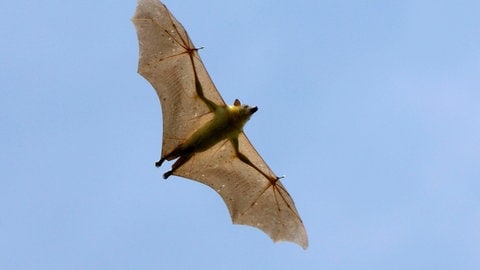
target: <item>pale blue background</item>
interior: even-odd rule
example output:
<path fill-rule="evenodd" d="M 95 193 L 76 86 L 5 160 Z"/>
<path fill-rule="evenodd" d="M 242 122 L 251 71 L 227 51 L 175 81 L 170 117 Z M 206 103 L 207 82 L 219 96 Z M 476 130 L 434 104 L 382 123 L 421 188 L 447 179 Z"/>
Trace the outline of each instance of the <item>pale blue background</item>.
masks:
<path fill-rule="evenodd" d="M 161 175 L 169 166 L 157 169 L 153 165 L 160 155 L 161 117 L 159 102 L 151 86 L 136 73 L 138 48 L 135 30 L 130 20 L 136 6 L 135 1 L 36 1 L 19 0 L 0 2 L 0 269 L 391 269 L 480 269 L 480 1 L 270 1 L 256 0 L 234 1 L 206 0 L 164 1 L 189 32 L 196 45 L 205 47 L 200 53 L 220 92 L 229 103 L 237 98 L 260 109 L 247 125 L 246 132 L 275 172 L 288 177 L 283 181 L 294 199 L 309 233 L 310 247 L 305 251 L 291 243 L 273 244 L 265 234 L 254 228 L 232 225 L 225 204 L 214 191 L 203 185 L 175 177 L 163 182 Z"/>

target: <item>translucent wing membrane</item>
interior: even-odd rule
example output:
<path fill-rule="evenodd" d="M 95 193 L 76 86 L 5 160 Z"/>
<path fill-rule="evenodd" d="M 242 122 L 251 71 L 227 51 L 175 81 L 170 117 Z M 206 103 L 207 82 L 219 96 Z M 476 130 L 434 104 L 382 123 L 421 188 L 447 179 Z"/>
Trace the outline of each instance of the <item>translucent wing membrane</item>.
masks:
<path fill-rule="evenodd" d="M 195 91 L 194 66 L 198 77 L 203 86 L 206 97 L 218 104 L 225 104 L 207 72 L 193 44 L 184 28 L 173 16 L 164 5 L 155 0 L 140 0 L 136 12 L 132 20 L 136 26 L 140 49 L 138 72 L 153 85 L 160 99 L 163 117 L 163 133 L 162 156 L 172 151 L 178 144 L 211 119 L 210 111 L 204 103 L 200 102 Z"/>
<path fill-rule="evenodd" d="M 306 232 L 292 199 L 284 187 L 253 147 L 243 132 L 239 137 L 240 152 L 248 156 L 251 162 L 271 178 L 267 178 L 255 169 L 236 158 L 235 152 L 230 142 L 226 140 L 203 152 L 197 154 L 189 161 L 177 170 L 174 174 L 206 184 L 218 192 L 228 207 L 233 223 L 248 225 L 259 228 L 269 235 L 275 241 L 288 241 L 296 243 L 306 249 L 308 245 Z"/>

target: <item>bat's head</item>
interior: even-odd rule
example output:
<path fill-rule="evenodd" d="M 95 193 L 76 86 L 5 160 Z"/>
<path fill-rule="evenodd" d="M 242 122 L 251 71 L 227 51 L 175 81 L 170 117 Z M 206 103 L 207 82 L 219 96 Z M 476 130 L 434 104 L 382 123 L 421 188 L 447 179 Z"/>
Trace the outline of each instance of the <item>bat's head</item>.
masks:
<path fill-rule="evenodd" d="M 229 110 L 230 117 L 231 119 L 235 119 L 236 124 L 238 124 L 237 126 L 243 127 L 243 126 L 250 118 L 252 114 L 256 112 L 258 109 L 255 105 L 254 107 L 243 104 L 242 105 L 238 99 L 236 99 L 233 105 L 229 107 L 228 112 Z"/>
<path fill-rule="evenodd" d="M 233 106 L 237 108 L 234 108 L 238 110 L 242 113 L 239 114 L 243 114 L 251 116 L 254 113 L 258 110 L 258 107 L 254 106 L 254 107 L 246 105 L 247 104 L 241 104 L 241 102 L 237 99 L 235 99 L 234 104 Z"/>

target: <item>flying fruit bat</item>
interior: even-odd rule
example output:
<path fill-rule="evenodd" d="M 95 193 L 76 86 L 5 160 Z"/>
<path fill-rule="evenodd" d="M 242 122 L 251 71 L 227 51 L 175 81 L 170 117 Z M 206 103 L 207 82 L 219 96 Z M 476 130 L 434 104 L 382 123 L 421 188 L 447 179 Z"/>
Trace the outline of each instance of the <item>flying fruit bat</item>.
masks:
<path fill-rule="evenodd" d="M 164 4 L 157 0 L 139 0 L 137 8 L 132 20 L 136 28 L 140 48 L 138 71 L 155 88 L 161 103 L 163 118 L 163 138 L 161 158 L 155 165 L 159 168 L 165 160 L 176 160 L 169 171 L 163 175 L 165 179 L 173 175 L 195 180 L 211 187 L 221 196 L 227 206 L 234 224 L 243 224 L 259 228 L 271 237 L 273 241 L 291 241 L 306 249 L 308 245 L 306 231 L 292 199 L 278 177 L 272 171 L 257 152 L 243 132 L 243 127 L 257 108 L 241 104 L 237 99 L 232 106 L 226 105 L 213 83 L 200 58 L 198 50 L 193 44 L 183 26 L 177 21 Z"/>

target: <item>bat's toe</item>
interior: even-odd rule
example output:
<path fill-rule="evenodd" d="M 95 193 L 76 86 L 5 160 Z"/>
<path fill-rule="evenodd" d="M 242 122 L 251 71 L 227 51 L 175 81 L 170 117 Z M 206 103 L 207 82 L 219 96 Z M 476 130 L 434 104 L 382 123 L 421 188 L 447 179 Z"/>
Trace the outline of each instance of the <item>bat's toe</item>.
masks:
<path fill-rule="evenodd" d="M 166 159 L 161 158 L 163 159 L 158 160 L 160 161 L 155 162 L 155 166 L 158 167 L 160 167 L 164 161 Z"/>
<path fill-rule="evenodd" d="M 167 172 L 163 174 L 163 178 L 166 179 L 170 176 L 171 176 L 173 172 L 171 171 L 167 171 Z"/>

